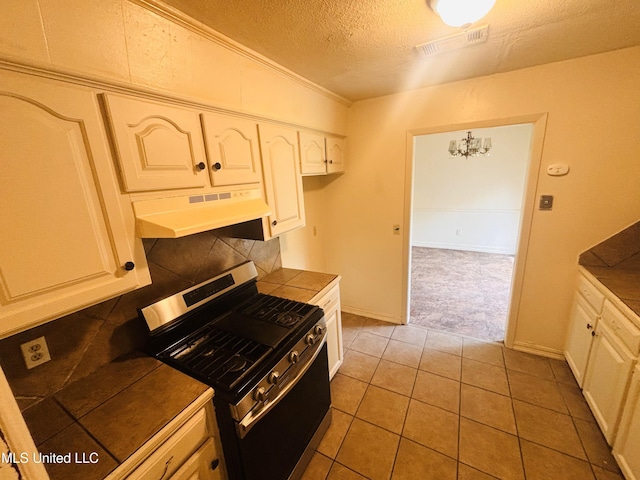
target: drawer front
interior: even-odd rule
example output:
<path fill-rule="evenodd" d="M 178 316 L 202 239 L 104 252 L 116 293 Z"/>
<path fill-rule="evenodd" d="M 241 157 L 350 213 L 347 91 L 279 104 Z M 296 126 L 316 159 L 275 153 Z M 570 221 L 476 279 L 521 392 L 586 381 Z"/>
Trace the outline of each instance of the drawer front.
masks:
<path fill-rule="evenodd" d="M 169 478 L 200 446 L 208 437 L 206 410 L 202 408 L 167 440 L 129 476 L 126 480 L 163 480 Z"/>
<path fill-rule="evenodd" d="M 602 311 L 603 304 L 605 299 L 604 294 L 599 291 L 589 280 L 582 275 L 579 275 L 578 280 L 578 290 L 582 295 L 587 302 L 599 313 Z"/>
<path fill-rule="evenodd" d="M 633 324 L 631 320 L 610 301 L 605 300 L 601 318 L 608 326 L 622 343 L 631 351 L 632 355 L 637 356 L 640 352 L 640 329 Z"/>
<path fill-rule="evenodd" d="M 338 285 L 336 285 L 328 292 L 317 301 L 313 302 L 322 308 L 326 312 L 332 309 L 338 304 L 340 297 Z"/>

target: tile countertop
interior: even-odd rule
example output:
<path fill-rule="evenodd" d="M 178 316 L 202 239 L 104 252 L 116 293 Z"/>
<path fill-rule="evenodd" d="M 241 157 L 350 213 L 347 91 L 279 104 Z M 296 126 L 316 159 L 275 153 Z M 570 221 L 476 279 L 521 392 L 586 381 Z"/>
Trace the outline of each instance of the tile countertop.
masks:
<path fill-rule="evenodd" d="M 51 480 L 99 480 L 105 477 L 207 390 L 208 386 L 142 353 L 135 353 L 113 361 L 91 374 L 69 385 L 55 394 L 26 409 L 23 414 L 38 449 L 41 453 L 71 454 L 72 463 L 51 463 L 45 465 Z M 94 464 L 74 462 L 76 451 L 79 457 L 89 459 L 92 453 L 97 453 L 98 462 Z"/>
<path fill-rule="evenodd" d="M 617 297 L 631 309 L 634 313 L 640 317 L 640 269 L 633 269 L 614 267 L 608 267 L 585 265 L 581 265 L 585 269 L 599 281 Z"/>
<path fill-rule="evenodd" d="M 337 275 L 331 274 L 284 268 L 279 268 L 257 282 L 258 292 L 297 301 L 308 303 L 319 293 L 336 279 L 339 278 Z"/>

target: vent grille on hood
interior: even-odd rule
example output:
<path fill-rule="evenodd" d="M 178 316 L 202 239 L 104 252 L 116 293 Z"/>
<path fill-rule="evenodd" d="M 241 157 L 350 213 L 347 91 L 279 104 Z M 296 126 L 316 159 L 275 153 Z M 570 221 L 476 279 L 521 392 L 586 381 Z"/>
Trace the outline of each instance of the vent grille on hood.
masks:
<path fill-rule="evenodd" d="M 177 238 L 205 231 L 237 224 L 267 216 L 271 214 L 271 209 L 262 198 L 258 189 L 227 192 L 163 198 L 137 201 L 133 202 L 138 236 L 142 238 Z"/>

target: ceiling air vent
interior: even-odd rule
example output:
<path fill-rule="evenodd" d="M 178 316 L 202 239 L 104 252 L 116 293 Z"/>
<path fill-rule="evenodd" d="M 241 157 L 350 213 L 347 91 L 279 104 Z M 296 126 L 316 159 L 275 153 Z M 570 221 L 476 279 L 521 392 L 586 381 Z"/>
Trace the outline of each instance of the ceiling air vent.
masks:
<path fill-rule="evenodd" d="M 458 34 L 451 35 L 434 41 L 421 44 L 416 46 L 416 49 L 423 52 L 425 55 L 430 56 L 466 47 L 470 45 L 486 42 L 488 38 L 488 25 L 466 30 Z"/>

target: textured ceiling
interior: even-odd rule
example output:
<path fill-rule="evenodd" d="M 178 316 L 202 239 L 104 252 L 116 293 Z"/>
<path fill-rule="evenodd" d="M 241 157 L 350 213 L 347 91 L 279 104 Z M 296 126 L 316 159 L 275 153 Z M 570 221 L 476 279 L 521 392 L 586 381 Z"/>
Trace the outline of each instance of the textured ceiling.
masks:
<path fill-rule="evenodd" d="M 619 49 L 640 44 L 640 0 L 497 0 L 493 10 L 474 26 L 489 24 L 489 40 L 485 43 L 428 57 L 418 51 L 414 46 L 460 32 L 457 28 L 445 26 L 427 5 L 427 0 L 163 0 L 168 4 L 287 68 L 341 96 L 354 101 L 411 89 L 497 73 Z"/>

